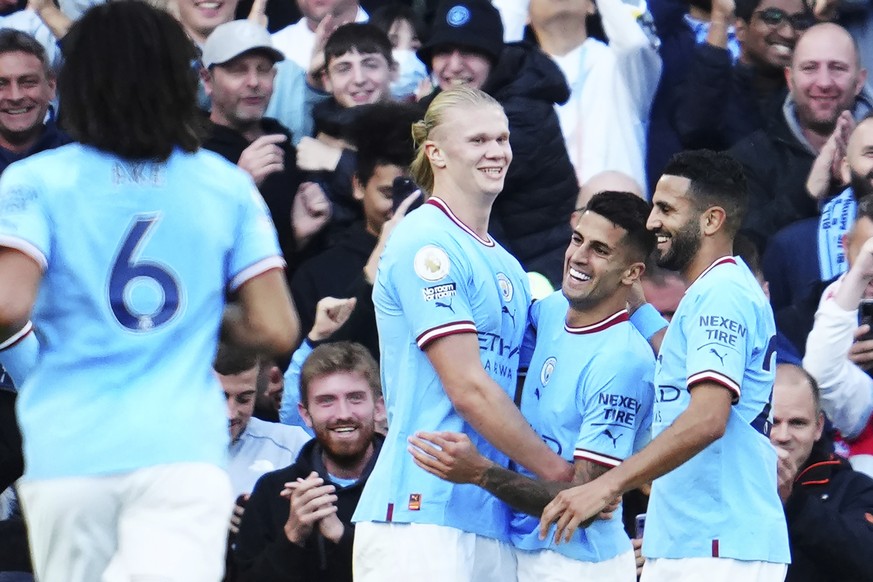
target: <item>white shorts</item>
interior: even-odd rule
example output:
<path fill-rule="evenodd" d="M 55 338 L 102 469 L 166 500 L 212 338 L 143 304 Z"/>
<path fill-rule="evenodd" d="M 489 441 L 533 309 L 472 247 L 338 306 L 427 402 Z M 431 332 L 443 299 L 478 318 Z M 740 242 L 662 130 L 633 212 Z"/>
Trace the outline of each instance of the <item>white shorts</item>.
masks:
<path fill-rule="evenodd" d="M 605 561 L 597 562 L 584 562 L 567 557 L 553 550 L 528 551 L 516 549 L 516 556 L 518 567 L 518 582 L 583 582 L 587 581 L 606 582 L 636 582 L 636 568 L 634 554 L 632 550 Z"/>
<path fill-rule="evenodd" d="M 513 550 L 509 545 L 494 539 L 440 525 L 364 522 L 356 524 L 353 557 L 354 582 L 514 582 L 516 578 L 516 563 Z"/>
<path fill-rule="evenodd" d="M 643 567 L 641 582 L 738 582 L 783 582 L 787 572 L 787 564 L 756 561 L 743 561 L 727 558 L 696 557 L 698 558 L 669 559 L 665 558 L 647 559 Z"/>
<path fill-rule="evenodd" d="M 118 475 L 19 481 L 18 490 L 27 526 L 35 574 L 41 582 L 128 582 L 132 580 L 151 580 L 163 582 L 218 582 L 223 576 L 227 534 L 232 507 L 230 481 L 225 471 L 216 466 L 203 463 L 178 463 L 145 468 Z"/>

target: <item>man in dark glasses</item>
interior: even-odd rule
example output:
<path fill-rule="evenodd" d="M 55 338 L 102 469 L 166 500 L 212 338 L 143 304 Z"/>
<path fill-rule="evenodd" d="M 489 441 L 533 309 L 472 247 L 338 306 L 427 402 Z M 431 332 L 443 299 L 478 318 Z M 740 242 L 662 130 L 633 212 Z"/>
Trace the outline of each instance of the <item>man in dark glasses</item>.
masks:
<path fill-rule="evenodd" d="M 680 106 L 677 112 L 677 127 L 685 148 L 727 149 L 749 134 L 766 126 L 766 121 L 773 111 L 778 111 L 787 91 L 783 70 L 790 62 L 798 36 L 815 22 L 802 0 L 735 0 L 716 0 L 713 4 L 711 24 L 706 42 L 696 46 L 685 85 L 680 91 Z M 734 64 L 728 48 L 728 27 L 734 22 L 740 49 L 739 60 Z"/>

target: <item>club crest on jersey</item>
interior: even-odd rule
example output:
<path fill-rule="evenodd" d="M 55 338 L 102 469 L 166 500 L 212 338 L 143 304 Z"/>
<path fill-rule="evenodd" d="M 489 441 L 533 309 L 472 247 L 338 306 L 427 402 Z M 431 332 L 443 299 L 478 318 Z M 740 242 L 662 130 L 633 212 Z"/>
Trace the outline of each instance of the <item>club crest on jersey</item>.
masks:
<path fill-rule="evenodd" d="M 557 360 L 555 357 L 549 357 L 545 361 L 541 370 L 541 374 L 540 378 L 542 386 L 546 386 L 550 380 L 556 366 Z"/>
<path fill-rule="evenodd" d="M 496 276 L 498 285 L 499 288 L 504 301 L 509 302 L 513 299 L 514 289 L 512 283 L 506 275 L 502 273 L 498 273 Z"/>
<path fill-rule="evenodd" d="M 414 258 L 414 269 L 416 274 L 422 279 L 426 281 L 433 282 L 440 280 L 447 276 L 450 270 L 450 261 L 448 256 L 445 251 L 438 247 L 433 245 L 427 245 L 418 250 Z"/>

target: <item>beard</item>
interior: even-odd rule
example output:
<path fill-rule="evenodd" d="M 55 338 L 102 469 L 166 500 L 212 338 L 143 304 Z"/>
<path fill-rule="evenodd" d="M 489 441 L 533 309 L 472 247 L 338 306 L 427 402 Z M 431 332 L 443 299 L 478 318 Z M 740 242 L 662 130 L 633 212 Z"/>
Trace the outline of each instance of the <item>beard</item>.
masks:
<path fill-rule="evenodd" d="M 369 453 L 375 429 L 373 422 L 366 422 L 356 425 L 359 435 L 353 440 L 337 440 L 327 427 L 313 427 L 317 439 L 322 447 L 324 455 L 340 467 L 353 467 Z"/>
<path fill-rule="evenodd" d="M 857 202 L 868 196 L 873 195 L 873 171 L 869 172 L 865 175 L 858 174 L 854 170 L 850 168 L 850 185 L 852 189 L 854 198 Z"/>
<path fill-rule="evenodd" d="M 695 220 L 691 220 L 671 237 L 669 250 L 663 253 L 659 252 L 656 258 L 658 266 L 670 270 L 677 271 L 681 271 L 691 262 L 701 246 L 701 233 L 699 223 Z"/>

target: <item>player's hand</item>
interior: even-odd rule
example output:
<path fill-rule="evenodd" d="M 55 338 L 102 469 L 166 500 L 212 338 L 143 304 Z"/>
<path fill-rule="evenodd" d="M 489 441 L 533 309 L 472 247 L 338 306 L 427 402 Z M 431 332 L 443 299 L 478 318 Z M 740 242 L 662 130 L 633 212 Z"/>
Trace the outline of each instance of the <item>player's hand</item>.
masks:
<path fill-rule="evenodd" d="M 846 154 L 847 143 L 855 124 L 850 111 L 843 111 L 838 118 L 835 129 L 816 158 L 810 171 L 806 184 L 808 194 L 815 200 L 819 201 L 824 199 L 830 191 L 830 186 L 833 181 L 843 182 L 841 169 L 842 161 Z"/>
<path fill-rule="evenodd" d="M 554 536 L 555 543 L 568 542 L 579 526 L 587 527 L 610 503 L 619 493 L 610 487 L 606 478 L 610 473 L 588 483 L 561 491 L 544 509 L 540 522 L 540 539 L 545 540 L 553 523 L 557 526 Z"/>
<path fill-rule="evenodd" d="M 391 218 L 383 223 L 379 238 L 376 245 L 363 269 L 366 281 L 372 286 L 375 280 L 379 260 L 390 235 L 393 230 L 405 216 L 411 205 L 424 194 L 419 190 L 416 190 L 402 201 L 393 213 Z"/>
<path fill-rule="evenodd" d="M 642 538 L 632 538 L 631 540 L 635 559 L 636 571 L 637 579 L 641 576 L 643 567 L 645 562 L 645 558 L 642 554 L 642 550 L 641 550 L 643 541 Z"/>
<path fill-rule="evenodd" d="M 289 541 L 297 545 L 303 545 L 319 521 L 337 511 L 335 504 L 337 498 L 334 492 L 336 488 L 332 485 L 324 485 L 324 481 L 313 471 L 304 479 L 298 478 L 296 482 L 285 483 L 285 487 L 279 495 L 289 500 L 289 515 L 284 527 L 285 534 Z"/>
<path fill-rule="evenodd" d="M 244 494 L 237 501 L 234 506 L 229 528 L 231 533 L 235 535 L 238 533 L 240 524 L 245 510 L 245 504 L 251 496 L 248 494 Z"/>
<path fill-rule="evenodd" d="M 856 329 L 854 333 L 854 342 L 849 349 L 848 356 L 849 360 L 853 363 L 866 371 L 873 369 L 873 339 L 862 339 L 870 330 L 871 325 L 863 324 Z"/>
<path fill-rule="evenodd" d="M 783 504 L 788 500 L 793 490 L 794 481 L 800 468 L 796 462 L 792 460 L 790 454 L 784 449 L 777 446 L 776 450 L 778 458 L 777 470 L 778 492 Z"/>
<path fill-rule="evenodd" d="M 351 298 L 341 299 L 330 297 L 325 297 L 318 301 L 316 308 L 315 320 L 311 331 L 307 336 L 309 340 L 315 342 L 322 341 L 332 336 L 349 318 L 356 304 L 356 298 Z"/>
<path fill-rule="evenodd" d="M 480 454 L 467 435 L 462 433 L 446 432 L 417 432 L 414 436 L 408 437 L 409 444 L 408 450 L 412 455 L 415 463 L 424 470 L 442 479 L 455 483 L 470 483 L 477 484 L 481 482 L 485 473 L 493 463 Z"/>
<path fill-rule="evenodd" d="M 335 171 L 342 154 L 342 149 L 328 145 L 315 138 L 309 137 L 303 137 L 297 147 L 297 167 L 306 171 Z"/>
<path fill-rule="evenodd" d="M 247 19 L 252 22 L 266 29 L 268 25 L 268 19 L 265 12 L 267 0 L 254 0 L 252 7 L 248 15 Z"/>
<path fill-rule="evenodd" d="M 610 503 L 598 514 L 597 519 L 600 520 L 608 520 L 612 518 L 614 513 L 619 507 L 622 501 L 622 496 L 618 496 L 609 502 Z"/>
<path fill-rule="evenodd" d="M 287 136 L 282 134 L 272 134 L 258 137 L 243 151 L 237 165 L 251 175 L 256 185 L 260 186 L 264 179 L 272 173 L 284 170 L 284 150 L 278 145 L 287 141 Z"/>
<path fill-rule="evenodd" d="M 291 222 L 297 250 L 303 249 L 310 239 L 328 224 L 332 211 L 332 206 L 323 189 L 315 182 L 304 182 L 299 187 L 292 204 Z"/>

